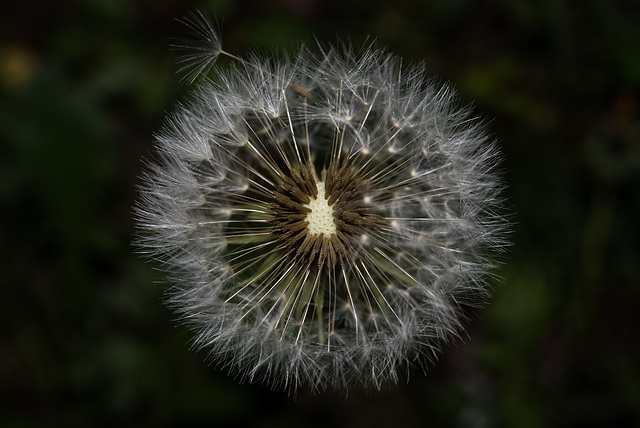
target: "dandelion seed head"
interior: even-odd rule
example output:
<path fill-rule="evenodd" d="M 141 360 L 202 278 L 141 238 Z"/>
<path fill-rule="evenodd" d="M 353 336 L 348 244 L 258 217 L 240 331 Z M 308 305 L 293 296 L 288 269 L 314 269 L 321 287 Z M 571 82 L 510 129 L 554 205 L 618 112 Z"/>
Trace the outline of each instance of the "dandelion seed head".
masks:
<path fill-rule="evenodd" d="M 500 215 L 501 185 L 494 171 L 500 155 L 468 108 L 460 107 L 451 90 L 427 78 L 422 65 L 408 67 L 384 49 L 321 48 L 318 54 L 306 49 L 280 60 L 256 55 L 217 72 L 217 79 L 202 79 L 192 86 L 192 95 L 172 112 L 156 138 L 159 158 L 145 173 L 136 213 L 139 230 L 138 246 L 168 269 L 174 284 L 168 302 L 195 331 L 194 346 L 208 350 L 211 358 L 248 381 L 262 381 L 294 391 L 298 386 L 347 388 L 355 382 L 379 388 L 386 382 L 397 382 L 410 367 L 430 365 L 443 345 L 460 333 L 463 317 L 462 305 L 477 305 L 486 299 L 485 275 L 492 267 L 491 256 L 504 247 L 504 218 Z M 223 53 L 210 24 L 193 19 L 209 36 L 209 45 Z M 208 73 L 211 55 L 193 59 L 198 74 Z"/>

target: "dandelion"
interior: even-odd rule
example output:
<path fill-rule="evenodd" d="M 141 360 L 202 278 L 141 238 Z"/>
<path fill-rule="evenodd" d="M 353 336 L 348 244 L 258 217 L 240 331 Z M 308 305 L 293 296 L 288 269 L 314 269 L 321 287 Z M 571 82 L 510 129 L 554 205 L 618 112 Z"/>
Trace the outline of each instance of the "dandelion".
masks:
<path fill-rule="evenodd" d="M 146 172 L 137 211 L 141 247 L 166 267 L 175 283 L 168 302 L 195 331 L 195 347 L 207 349 L 211 358 L 246 381 L 259 381 L 293 390 L 300 386 L 347 388 L 355 382 L 379 388 L 386 382 L 397 382 L 409 368 L 428 366 L 445 343 L 461 333 L 464 306 L 482 304 L 487 295 L 484 277 L 492 265 L 490 256 L 503 247 L 504 220 L 497 212 L 500 205 L 500 183 L 494 172 L 499 154 L 470 110 L 459 107 L 453 91 L 426 78 L 423 65 L 408 67 L 387 51 L 371 46 L 361 49 L 343 47 L 320 49 L 318 54 L 302 48 L 295 56 L 279 60 L 256 56 L 216 71 L 215 79 L 200 78 L 187 101 L 175 109 L 157 136 L 158 159 Z M 191 77 L 201 73 L 222 51 L 212 26 L 199 24 L 214 48 Z"/>

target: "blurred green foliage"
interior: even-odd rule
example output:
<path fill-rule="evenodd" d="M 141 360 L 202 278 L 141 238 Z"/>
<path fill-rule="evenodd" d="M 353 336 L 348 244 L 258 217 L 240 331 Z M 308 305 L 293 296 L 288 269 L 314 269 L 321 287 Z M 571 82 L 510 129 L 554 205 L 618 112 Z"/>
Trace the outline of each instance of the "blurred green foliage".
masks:
<path fill-rule="evenodd" d="M 316 426 L 461 426 L 468 427 L 631 426 L 640 424 L 640 350 L 637 331 L 640 319 L 640 117 L 640 5 L 628 0 L 561 1 L 454 0 L 426 1 L 223 0 L 210 2 L 96 0 L 8 1 L 0 6 L 0 281 L 2 289 L 0 300 L 0 425 L 5 426 L 193 426 L 197 425 Z M 204 362 L 205 355 L 188 350 L 189 334 L 162 305 L 163 276 L 131 254 L 132 212 L 143 157 L 151 157 L 152 135 L 184 91 L 174 74 L 173 53 L 166 48 L 171 36 L 178 35 L 176 19 L 194 7 L 215 8 L 223 24 L 224 50 L 241 54 L 251 47 L 262 49 L 337 41 L 336 36 L 358 42 L 372 35 L 407 59 L 424 61 L 433 73 L 449 81 L 488 118 L 505 155 L 504 169 L 513 218 L 513 247 L 495 274 L 493 303 L 472 315 L 468 336 L 445 351 L 440 362 L 425 375 L 413 372 L 409 383 L 369 394 L 357 390 L 347 397 L 301 391 L 296 400 L 256 385 L 241 385 L 219 369 Z"/>

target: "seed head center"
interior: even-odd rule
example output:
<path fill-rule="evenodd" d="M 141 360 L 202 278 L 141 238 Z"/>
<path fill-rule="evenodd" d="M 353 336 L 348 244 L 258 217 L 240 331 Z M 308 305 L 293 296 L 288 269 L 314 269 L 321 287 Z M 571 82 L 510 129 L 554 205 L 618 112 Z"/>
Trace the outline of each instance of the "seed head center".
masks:
<path fill-rule="evenodd" d="M 328 204 L 328 201 L 325 197 L 325 186 L 324 182 L 319 182 L 316 184 L 317 190 L 317 198 L 311 198 L 310 203 L 303 205 L 307 208 L 311 210 L 311 212 L 307 214 L 306 220 L 308 223 L 308 230 L 311 235 L 318 235 L 323 234 L 327 237 L 329 237 L 337 232 L 336 225 L 333 216 L 333 206 Z"/>

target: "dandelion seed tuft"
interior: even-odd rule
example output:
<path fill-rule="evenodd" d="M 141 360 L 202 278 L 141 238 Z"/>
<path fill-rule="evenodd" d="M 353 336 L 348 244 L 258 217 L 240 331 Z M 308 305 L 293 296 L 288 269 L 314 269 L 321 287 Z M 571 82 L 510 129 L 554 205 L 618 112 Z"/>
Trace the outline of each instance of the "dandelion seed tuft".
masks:
<path fill-rule="evenodd" d="M 177 56 L 176 61 L 179 67 L 178 72 L 182 76 L 182 80 L 190 84 L 208 73 L 219 56 L 223 52 L 217 24 L 202 11 L 197 10 L 188 14 L 184 19 L 180 21 L 184 29 L 185 35 L 179 39 L 175 40 L 171 46 L 179 52 Z"/>
<path fill-rule="evenodd" d="M 443 345 L 461 332 L 464 306 L 483 304 L 487 296 L 485 276 L 492 267 L 492 256 L 504 247 L 505 220 L 500 214 L 502 185 L 495 172 L 500 153 L 470 109 L 460 106 L 452 90 L 428 79 L 422 65 L 407 66 L 384 49 L 369 46 L 364 48 L 320 48 L 318 53 L 302 48 L 295 54 L 279 60 L 257 55 L 248 60 L 239 59 L 227 69 L 216 70 L 216 79 L 199 79 L 187 100 L 173 111 L 155 138 L 159 158 L 145 173 L 136 212 L 140 249 L 166 267 L 174 284 L 168 302 L 195 331 L 195 347 L 206 349 L 212 359 L 249 382 L 262 381 L 275 387 L 348 388 L 356 382 L 377 388 L 403 379 L 403 370 L 430 365 Z M 195 14 L 187 24 L 204 39 L 202 49 L 182 59 L 192 67 L 189 82 L 207 73 L 222 50 L 218 34 L 203 14 Z"/>

